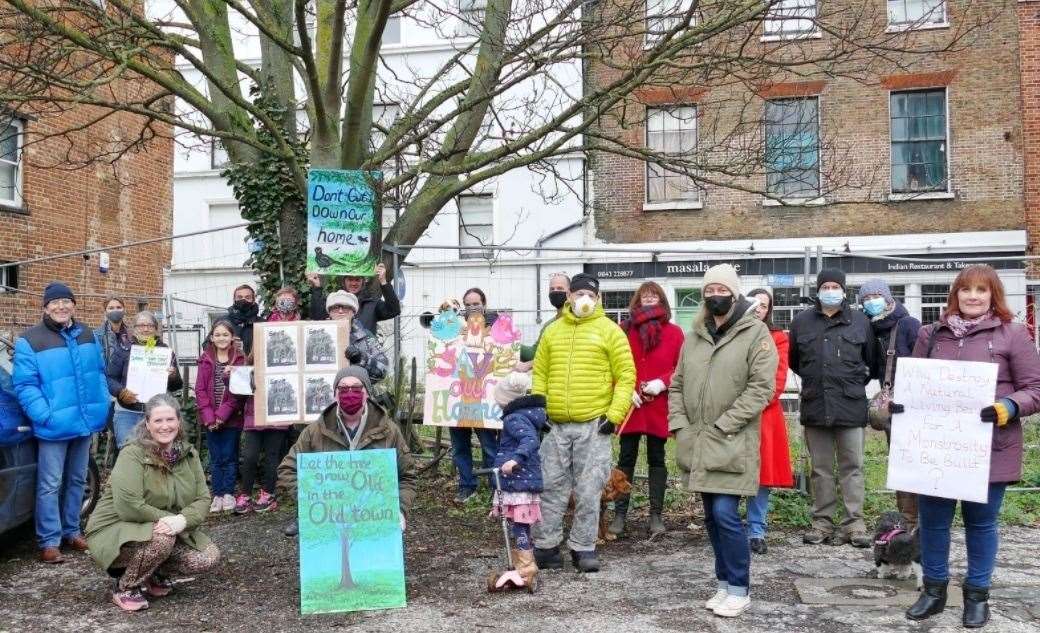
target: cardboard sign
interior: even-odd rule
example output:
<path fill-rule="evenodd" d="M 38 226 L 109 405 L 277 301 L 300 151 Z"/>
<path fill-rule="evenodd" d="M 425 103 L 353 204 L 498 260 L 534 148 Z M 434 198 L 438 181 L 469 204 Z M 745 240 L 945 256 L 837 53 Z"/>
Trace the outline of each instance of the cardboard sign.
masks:
<path fill-rule="evenodd" d="M 301 614 L 327 613 L 402 607 L 406 605 L 405 578 L 397 470 L 397 453 L 392 449 L 367 450 L 297 454 Z"/>
<path fill-rule="evenodd" d="M 905 406 L 905 413 L 893 415 L 889 455 L 887 486 L 891 489 L 953 499 L 987 503 L 989 471 L 993 425 L 980 422 L 979 411 L 995 401 L 998 364 L 990 363 L 911 358 L 900 358 L 897 365 L 893 401 Z"/>
<path fill-rule="evenodd" d="M 465 321 L 453 310 L 444 310 L 432 321 L 427 348 L 427 369 L 424 404 L 424 424 L 441 426 L 491 429 L 502 429 L 501 408 L 494 400 L 493 394 L 496 383 L 511 371 L 519 360 L 521 332 L 513 326 L 509 313 L 500 313 L 492 326 L 487 327 L 483 314 L 470 315 Z"/>
<path fill-rule="evenodd" d="M 329 275 L 373 276 L 381 249 L 381 212 L 378 195 L 373 185 L 381 181 L 383 175 L 378 171 L 311 169 L 308 175 L 308 200 L 307 204 L 308 234 L 307 271 Z"/>
<path fill-rule="evenodd" d="M 138 402 L 145 403 L 154 396 L 161 393 L 166 393 L 169 379 L 169 370 L 172 365 L 172 349 L 168 347 L 148 347 L 141 345 L 132 345 L 130 352 L 130 357 L 127 372 L 126 389 L 136 394 Z"/>
<path fill-rule="evenodd" d="M 254 323 L 254 365 L 255 407 L 254 422 L 256 426 L 282 426 L 313 421 L 334 399 L 334 378 L 339 369 L 348 365 L 345 354 L 349 342 L 350 320 L 334 321 L 307 321 Z"/>

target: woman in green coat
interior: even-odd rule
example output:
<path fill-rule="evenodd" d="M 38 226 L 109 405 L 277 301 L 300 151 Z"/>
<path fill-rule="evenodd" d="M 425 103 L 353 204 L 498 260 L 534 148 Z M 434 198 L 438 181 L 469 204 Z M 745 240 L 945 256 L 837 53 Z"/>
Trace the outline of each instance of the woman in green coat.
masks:
<path fill-rule="evenodd" d="M 677 437 L 675 457 L 687 489 L 701 493 L 705 512 L 705 525 L 714 553 L 718 591 L 704 605 L 718 616 L 737 617 L 750 606 L 750 552 L 747 534 L 739 513 L 740 497 L 752 497 L 758 493 L 760 463 L 759 440 L 760 415 L 773 396 L 778 354 L 767 327 L 754 315 L 754 304 L 742 296 L 738 274 L 732 266 L 724 264 L 710 268 L 704 276 L 703 306 L 685 342 L 669 390 L 669 430 Z"/>
<path fill-rule="evenodd" d="M 173 587 L 167 576 L 171 573 L 196 574 L 212 567 L 219 558 L 219 550 L 200 529 L 209 508 L 209 491 L 198 455 L 193 447 L 185 443 L 180 411 L 174 397 L 164 393 L 151 398 L 145 406 L 145 417 L 134 430 L 133 440 L 122 449 L 97 507 L 89 519 L 86 534 L 90 553 L 100 566 L 118 580 L 111 600 L 125 611 L 136 611 L 149 607 L 145 596 L 160 597 L 168 595 Z"/>

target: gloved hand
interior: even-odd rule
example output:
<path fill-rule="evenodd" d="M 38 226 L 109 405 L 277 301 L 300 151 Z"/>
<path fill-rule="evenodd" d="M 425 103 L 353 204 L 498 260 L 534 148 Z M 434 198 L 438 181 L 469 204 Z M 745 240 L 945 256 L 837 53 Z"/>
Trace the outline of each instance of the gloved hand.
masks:
<path fill-rule="evenodd" d="M 182 532 L 186 527 L 186 518 L 180 514 L 175 515 L 170 515 L 159 518 L 159 522 L 164 523 L 169 528 L 173 535 L 176 535 Z"/>
<path fill-rule="evenodd" d="M 599 419 L 597 429 L 598 433 L 606 435 L 612 435 L 615 431 L 615 424 L 611 422 L 604 416 Z"/>
<path fill-rule="evenodd" d="M 353 346 L 351 346 L 346 349 L 346 355 L 347 359 L 351 365 L 364 365 L 367 358 L 364 352 Z"/>
<path fill-rule="evenodd" d="M 659 379 L 654 379 L 645 383 L 643 390 L 644 393 L 651 396 L 656 396 L 662 393 L 666 387 L 663 381 Z"/>
<path fill-rule="evenodd" d="M 905 408 L 904 405 L 895 403 L 890 401 L 888 407 L 888 412 L 891 414 L 900 414 L 905 412 Z"/>
<path fill-rule="evenodd" d="M 983 423 L 994 423 L 999 427 L 1005 426 L 1010 421 L 1016 418 L 1018 411 L 1017 406 L 1011 399 L 1003 398 L 994 404 L 984 408 L 980 412 L 980 418 Z"/>
<path fill-rule="evenodd" d="M 643 403 L 642 399 L 637 391 L 633 391 L 631 399 L 634 407 L 639 408 Z"/>

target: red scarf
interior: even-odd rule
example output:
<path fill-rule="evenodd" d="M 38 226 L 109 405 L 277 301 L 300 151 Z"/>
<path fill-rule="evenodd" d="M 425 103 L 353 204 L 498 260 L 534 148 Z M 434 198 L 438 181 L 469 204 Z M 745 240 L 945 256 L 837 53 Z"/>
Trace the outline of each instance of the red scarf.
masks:
<path fill-rule="evenodd" d="M 648 352 L 654 349 L 660 343 L 662 327 L 667 320 L 667 313 L 664 307 L 659 305 L 641 306 L 631 311 L 630 319 L 625 322 L 624 328 L 627 333 L 632 327 L 636 327 L 644 352 Z"/>

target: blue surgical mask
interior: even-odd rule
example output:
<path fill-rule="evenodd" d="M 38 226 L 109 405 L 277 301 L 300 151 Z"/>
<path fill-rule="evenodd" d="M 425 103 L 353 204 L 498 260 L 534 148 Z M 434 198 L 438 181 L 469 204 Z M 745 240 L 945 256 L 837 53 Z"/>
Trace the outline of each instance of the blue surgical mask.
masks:
<path fill-rule="evenodd" d="M 822 305 L 828 307 L 836 307 L 841 305 L 845 297 L 844 292 L 839 289 L 838 290 L 831 289 L 827 290 L 820 290 L 818 293 L 818 297 Z"/>
<path fill-rule="evenodd" d="M 873 317 L 877 316 L 883 313 L 887 305 L 886 300 L 882 297 L 866 300 L 863 303 L 863 310 L 868 316 Z"/>

